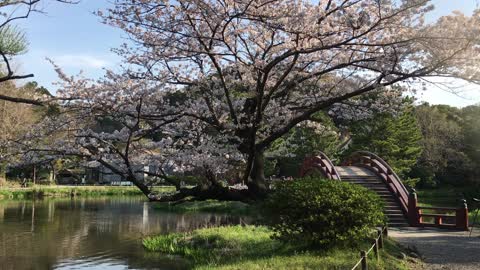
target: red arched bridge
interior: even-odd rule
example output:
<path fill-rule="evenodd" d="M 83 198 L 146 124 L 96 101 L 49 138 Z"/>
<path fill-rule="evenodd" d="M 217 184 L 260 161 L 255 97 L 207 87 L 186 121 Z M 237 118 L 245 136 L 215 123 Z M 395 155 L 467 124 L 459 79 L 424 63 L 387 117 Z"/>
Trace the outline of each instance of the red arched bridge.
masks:
<path fill-rule="evenodd" d="M 404 226 L 427 227 L 435 227 L 455 229 L 468 230 L 468 213 L 466 201 L 462 200 L 458 208 L 440 207 L 423 207 L 418 205 L 417 195 L 414 189 L 409 190 L 404 185 L 399 177 L 385 161 L 378 156 L 370 152 L 364 151 L 360 151 L 354 153 L 338 166 L 334 165 L 327 155 L 320 153 L 319 155 L 305 159 L 300 172 L 301 177 L 314 174 L 321 174 L 328 179 L 348 182 L 361 185 L 377 193 L 385 202 L 384 212 L 388 219 L 389 226 L 398 227 Z"/>

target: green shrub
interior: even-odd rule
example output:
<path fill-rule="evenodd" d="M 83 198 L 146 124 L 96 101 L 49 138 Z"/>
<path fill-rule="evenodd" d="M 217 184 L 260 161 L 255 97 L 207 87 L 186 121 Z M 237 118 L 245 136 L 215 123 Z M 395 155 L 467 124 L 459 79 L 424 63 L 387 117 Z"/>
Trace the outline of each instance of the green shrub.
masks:
<path fill-rule="evenodd" d="M 307 178 L 298 180 L 281 182 L 277 185 L 275 191 L 267 198 L 264 208 L 268 217 L 266 224 L 275 232 L 274 237 L 287 242 L 300 242 L 315 246 L 322 247 L 336 245 L 355 245 L 358 241 L 362 240 L 370 234 L 373 227 L 384 224 L 385 218 L 382 211 L 383 205 L 382 200 L 373 192 L 361 186 L 338 181 L 323 180 L 319 178 Z"/>

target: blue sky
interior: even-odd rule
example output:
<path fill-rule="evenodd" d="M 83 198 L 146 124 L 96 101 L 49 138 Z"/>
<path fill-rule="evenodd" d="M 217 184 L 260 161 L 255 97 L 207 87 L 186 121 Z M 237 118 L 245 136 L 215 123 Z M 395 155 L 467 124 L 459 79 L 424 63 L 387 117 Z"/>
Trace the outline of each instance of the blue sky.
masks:
<path fill-rule="evenodd" d="M 107 0 L 82 0 L 80 4 L 74 5 L 59 4 L 52 1 L 44 1 L 43 8 L 46 14 L 34 14 L 27 20 L 21 22 L 20 27 L 25 31 L 30 44 L 28 52 L 17 58 L 15 65 L 19 72 L 36 74 L 34 80 L 54 92 L 56 87 L 51 84 L 57 80 L 57 76 L 50 63 L 45 60 L 46 57 L 51 58 L 69 74 L 77 74 L 81 69 L 87 77 L 97 77 L 103 75 L 103 68 L 113 68 L 120 63 L 120 58 L 113 53 L 111 49 L 119 46 L 125 39 L 125 34 L 119 30 L 101 23 L 99 18 L 92 14 L 93 11 L 100 9 L 104 10 L 111 5 Z M 451 94 L 432 87 L 418 95 L 419 99 L 427 101 L 433 104 L 448 104 L 454 106 L 465 106 L 480 102 L 480 86 L 475 86 L 458 83 L 463 91 L 457 95 Z M 480 0 L 433 0 L 436 9 L 431 13 L 429 19 L 434 20 L 439 17 L 450 13 L 454 10 L 459 10 L 469 15 L 475 8 L 480 6 Z"/>

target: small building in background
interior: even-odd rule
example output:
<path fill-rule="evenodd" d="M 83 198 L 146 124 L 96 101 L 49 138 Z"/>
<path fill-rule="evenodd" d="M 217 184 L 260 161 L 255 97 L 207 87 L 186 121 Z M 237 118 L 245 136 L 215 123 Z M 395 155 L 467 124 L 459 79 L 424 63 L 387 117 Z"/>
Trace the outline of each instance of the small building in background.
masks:
<path fill-rule="evenodd" d="M 84 177 L 84 172 L 80 169 L 63 169 L 59 171 L 58 171 L 55 177 L 56 183 L 59 185 L 79 185 Z"/>
<path fill-rule="evenodd" d="M 113 185 L 128 186 L 133 184 L 129 181 L 128 181 L 121 175 L 117 174 L 105 166 L 96 161 L 91 161 L 86 164 L 85 169 L 85 178 L 82 184 L 86 184 L 93 185 L 91 184 L 109 185 Z M 136 175 L 136 179 L 143 180 L 149 176 L 141 171 L 150 171 L 150 166 L 141 165 L 137 165 L 132 168 L 136 171 L 140 171 Z"/>

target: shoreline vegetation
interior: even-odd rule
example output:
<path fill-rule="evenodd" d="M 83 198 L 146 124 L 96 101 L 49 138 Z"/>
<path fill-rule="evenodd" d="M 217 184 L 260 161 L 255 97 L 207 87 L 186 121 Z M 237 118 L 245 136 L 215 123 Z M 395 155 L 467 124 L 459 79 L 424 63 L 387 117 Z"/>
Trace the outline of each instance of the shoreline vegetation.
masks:
<path fill-rule="evenodd" d="M 161 203 L 154 203 L 152 207 L 158 210 L 167 212 L 186 213 L 203 212 L 218 213 L 222 213 L 240 215 L 255 214 L 256 210 L 254 206 L 242 202 L 232 201 L 204 200 L 206 201 L 190 201 L 184 202 L 177 204 L 167 203 L 169 202 Z"/>
<path fill-rule="evenodd" d="M 0 200 L 13 199 L 28 199 L 48 197 L 86 197 L 109 196 L 144 196 L 142 192 L 137 187 L 125 186 L 71 186 L 41 185 L 37 185 L 23 188 L 19 187 L 0 187 Z M 153 188 L 158 192 L 162 192 L 166 193 L 175 191 L 174 186 L 161 186 Z"/>
<path fill-rule="evenodd" d="M 326 250 L 317 250 L 302 246 L 287 244 L 271 238 L 273 233 L 269 228 L 261 226 L 237 226 L 218 227 L 199 229 L 186 233 L 174 233 L 149 237 L 143 240 L 143 247 L 150 252 L 159 252 L 183 257 L 188 261 L 193 269 L 213 269 L 217 270 L 244 269 L 349 269 L 359 260 L 359 251 L 368 248 L 368 241 L 354 248 L 334 248 Z M 381 259 L 377 262 L 374 258 L 370 258 L 369 269 L 407 269 L 407 261 L 403 259 L 404 249 L 391 240 L 385 239 L 385 249 L 381 250 Z"/>

